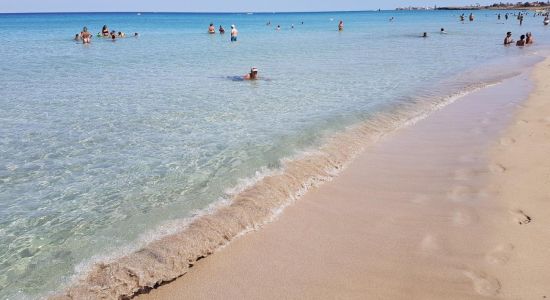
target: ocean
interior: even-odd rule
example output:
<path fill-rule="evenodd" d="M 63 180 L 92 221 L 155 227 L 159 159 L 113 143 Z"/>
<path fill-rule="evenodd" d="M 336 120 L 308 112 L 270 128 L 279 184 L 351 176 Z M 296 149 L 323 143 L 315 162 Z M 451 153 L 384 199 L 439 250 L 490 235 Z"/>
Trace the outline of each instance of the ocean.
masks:
<path fill-rule="evenodd" d="M 182 13 L 90 13 L 0 14 L 0 299 L 38 298 L 86 281 L 87 274 L 161 240 L 176 236 L 190 243 L 207 235 L 211 244 L 220 246 L 240 234 L 272 219 L 284 205 L 318 181 L 345 165 L 368 139 L 383 135 L 425 116 L 463 94 L 516 75 L 520 69 L 539 62 L 550 41 L 550 26 L 543 26 L 541 17 L 526 16 L 522 26 L 515 18 L 498 21 L 494 11 L 475 11 L 475 22 L 459 22 L 460 11 L 385 11 L 371 12 L 190 14 Z M 224 231 L 225 221 L 216 221 L 215 212 L 226 207 L 260 183 L 264 189 L 248 198 L 248 204 L 233 208 L 226 218 L 240 225 L 217 241 L 202 230 Z M 128 37 L 114 41 L 95 37 L 89 46 L 72 40 L 84 25 L 95 35 L 105 23 L 112 30 L 125 32 Z M 293 161 L 301 161 L 300 168 L 323 150 L 326 156 L 304 175 L 290 173 L 294 184 L 264 180 L 271 177 L 280 178 L 293 166 Z M 516 39 L 527 31 L 532 32 L 537 44 L 523 48 L 501 46 L 506 32 L 511 30 Z M 260 81 L 238 80 L 253 67 L 259 68 Z M 207 35 L 209 23 L 226 28 L 226 34 Z M 234 23 L 240 31 L 238 42 L 230 43 L 229 30 Z M 209 217 L 209 226 L 194 227 L 194 234 L 187 233 L 192 223 Z M 170 275 L 154 273 L 152 281 L 168 278 L 184 271 L 170 270 Z M 289 189 L 281 193 L 269 193 L 270 184 Z M 167 254 L 177 242 L 163 243 Z M 196 257 L 204 256 L 204 249 L 196 245 Z M 337 31 L 339 19 L 345 22 L 345 31 Z M 157 257 L 156 264 L 168 257 Z M 419 37 L 427 31 L 429 38 Z"/>

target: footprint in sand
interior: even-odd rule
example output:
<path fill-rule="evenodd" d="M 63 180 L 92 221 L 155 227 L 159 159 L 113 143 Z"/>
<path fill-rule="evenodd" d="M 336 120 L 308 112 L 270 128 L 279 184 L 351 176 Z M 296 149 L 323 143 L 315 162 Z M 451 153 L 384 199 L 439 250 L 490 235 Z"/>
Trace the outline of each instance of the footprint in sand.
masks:
<path fill-rule="evenodd" d="M 478 294 L 485 296 L 495 296 L 499 294 L 501 287 L 499 280 L 488 275 L 483 272 L 477 271 L 470 270 L 466 271 L 463 271 L 464 275 L 472 281 L 474 289 Z"/>
<path fill-rule="evenodd" d="M 512 214 L 513 218 L 514 221 L 520 225 L 524 225 L 529 224 L 532 220 L 532 218 L 521 210 L 513 210 L 509 212 Z"/>
<path fill-rule="evenodd" d="M 489 169 L 492 173 L 497 174 L 503 173 L 506 172 L 507 168 L 502 165 L 498 163 L 497 163 L 489 166 Z"/>
<path fill-rule="evenodd" d="M 500 144 L 503 146 L 508 146 L 513 144 L 516 143 L 516 140 L 512 138 L 501 138 L 500 140 Z"/>
<path fill-rule="evenodd" d="M 523 125 L 527 124 L 530 122 L 526 120 L 520 120 L 516 122 L 518 123 L 516 124 Z"/>
<path fill-rule="evenodd" d="M 515 248 L 513 244 L 501 244 L 503 245 L 499 245 L 494 249 L 486 255 L 486 260 L 491 264 L 505 265 L 510 259 L 512 252 Z"/>

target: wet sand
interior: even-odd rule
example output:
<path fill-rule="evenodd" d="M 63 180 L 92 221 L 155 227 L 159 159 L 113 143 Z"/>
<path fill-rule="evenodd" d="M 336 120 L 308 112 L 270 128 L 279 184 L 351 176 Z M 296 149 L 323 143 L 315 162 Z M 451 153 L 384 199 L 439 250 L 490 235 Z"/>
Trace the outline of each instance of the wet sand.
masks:
<path fill-rule="evenodd" d="M 387 299 L 474 299 L 478 298 L 539 299 L 550 296 L 550 273 L 545 268 L 550 265 L 550 160 L 547 156 L 550 151 L 550 105 L 546 99 L 549 91 L 550 61 L 538 65 L 533 74 L 527 73 L 470 94 L 414 125 L 396 132 L 371 146 L 334 180 L 310 191 L 281 215 L 276 221 L 241 237 L 216 253 L 197 262 L 187 274 L 138 298 L 143 299 L 316 299 L 320 298 Z M 532 91 L 531 75 L 536 85 Z"/>

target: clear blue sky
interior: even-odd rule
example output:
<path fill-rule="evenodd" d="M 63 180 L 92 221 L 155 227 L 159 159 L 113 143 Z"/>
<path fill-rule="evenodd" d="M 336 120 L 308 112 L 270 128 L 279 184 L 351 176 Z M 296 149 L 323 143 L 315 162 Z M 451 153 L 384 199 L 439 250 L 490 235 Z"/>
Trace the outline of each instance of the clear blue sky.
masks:
<path fill-rule="evenodd" d="M 257 12 L 264 11 L 268 12 L 281 11 L 319 11 L 352 10 L 391 9 L 404 6 L 433 6 L 468 5 L 477 3 L 486 4 L 498 1 L 470 0 L 459 0 L 437 1 L 413 0 L 408 1 L 388 0 L 262 0 L 86 0 L 0 0 L 0 12 L 59 12 L 132 11 L 145 11 L 206 12 L 229 12 L 252 11 Z"/>

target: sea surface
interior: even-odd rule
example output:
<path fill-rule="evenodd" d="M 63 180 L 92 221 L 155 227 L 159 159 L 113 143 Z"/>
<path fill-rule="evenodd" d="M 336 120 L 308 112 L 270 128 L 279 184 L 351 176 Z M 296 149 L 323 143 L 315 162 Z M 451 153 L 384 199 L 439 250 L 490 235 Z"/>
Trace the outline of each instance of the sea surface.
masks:
<path fill-rule="evenodd" d="M 224 203 L 271 172 L 284 172 L 283 161 L 315 152 L 331 137 L 354 125 L 367 123 L 378 132 L 395 128 L 387 122 L 407 122 L 406 118 L 387 118 L 405 109 L 415 112 L 406 116 L 419 116 L 444 103 L 449 97 L 502 80 L 541 60 L 537 53 L 550 44 L 550 26 L 543 27 L 541 17 L 526 16 L 522 27 L 514 18 L 498 21 L 494 11 L 475 11 L 475 22 L 459 22 L 460 11 L 362 12 L 227 14 L 192 14 L 178 13 L 0 14 L 0 299 L 36 298 L 63 290 L 100 261 L 115 260 L 161 237 L 182 231 L 190 218 L 209 213 L 217 203 Z M 89 46 L 71 40 L 86 25 L 95 35 L 105 23 L 113 30 L 126 32 L 127 38 L 114 41 L 95 37 Z M 524 48 L 501 46 L 506 31 L 512 31 L 515 38 L 530 30 L 537 44 Z M 252 82 L 237 80 L 253 67 L 258 67 L 261 80 Z M 210 21 L 227 29 L 225 35 L 206 34 Z M 238 43 L 229 42 L 230 24 L 235 24 L 240 31 Z M 338 20 L 345 21 L 345 31 L 337 31 Z M 438 33 L 443 26 L 448 34 Z M 429 38 L 419 37 L 427 31 Z"/>

